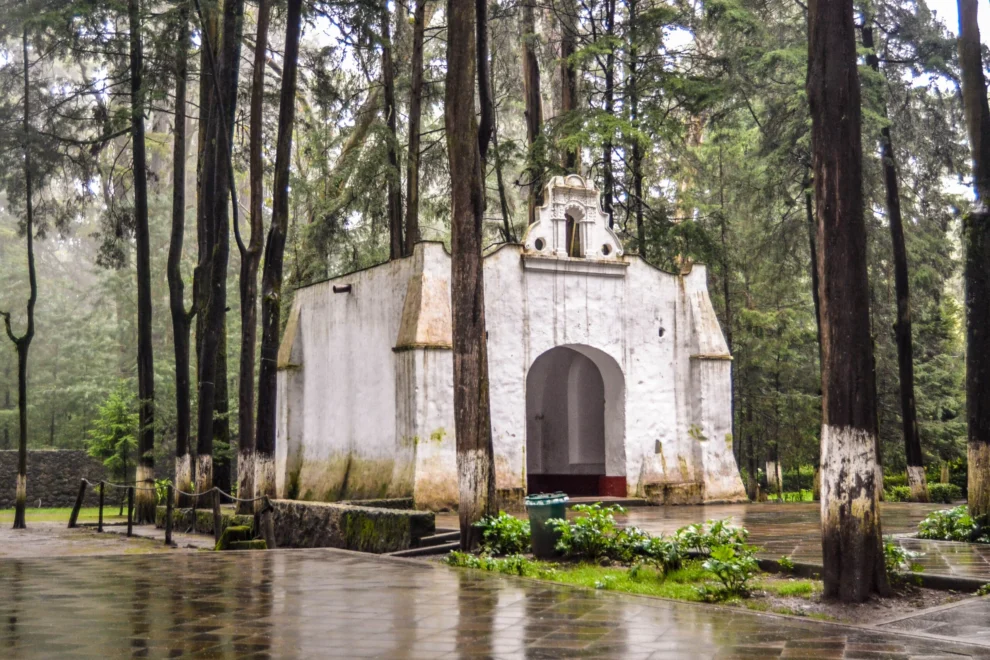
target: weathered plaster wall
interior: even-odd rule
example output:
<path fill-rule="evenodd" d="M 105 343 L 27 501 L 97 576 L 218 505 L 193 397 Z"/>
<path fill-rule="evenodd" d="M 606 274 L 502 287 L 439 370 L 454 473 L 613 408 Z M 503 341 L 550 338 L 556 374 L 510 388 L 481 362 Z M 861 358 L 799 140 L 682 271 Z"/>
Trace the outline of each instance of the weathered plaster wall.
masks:
<path fill-rule="evenodd" d="M 291 315 L 298 318 L 295 326 L 290 321 L 286 338 L 292 345 L 281 347 L 279 380 L 280 410 L 277 437 L 276 475 L 279 493 L 309 500 L 336 500 L 411 495 L 412 485 L 409 479 L 393 482 L 397 456 L 401 455 L 396 445 L 395 357 L 392 351 L 399 328 L 404 297 L 413 269 L 414 259 L 402 259 L 298 290 Z M 350 285 L 350 292 L 334 293 L 333 286 Z"/>
<path fill-rule="evenodd" d="M 81 478 L 86 478 L 95 483 L 105 478 L 105 470 L 101 462 L 92 458 L 83 450 L 29 450 L 27 457 L 27 507 L 37 507 L 39 502 L 41 507 L 72 507 L 77 496 Z M 15 504 L 15 490 L 17 474 L 17 450 L 0 450 L 0 508 L 12 508 Z M 94 506 L 98 504 L 98 497 L 94 488 L 88 488 L 85 505 Z"/>

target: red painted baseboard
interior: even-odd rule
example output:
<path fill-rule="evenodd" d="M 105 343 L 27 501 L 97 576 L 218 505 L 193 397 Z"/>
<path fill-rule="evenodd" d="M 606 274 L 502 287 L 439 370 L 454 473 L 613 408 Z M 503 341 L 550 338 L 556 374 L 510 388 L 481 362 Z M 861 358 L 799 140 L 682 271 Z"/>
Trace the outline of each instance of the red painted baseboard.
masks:
<path fill-rule="evenodd" d="M 560 491 L 572 496 L 600 496 L 623 497 L 627 496 L 627 487 L 626 476 L 587 475 L 555 474 L 530 474 L 527 478 L 527 488 L 529 494 L 555 492 Z"/>
<path fill-rule="evenodd" d="M 622 497 L 627 497 L 627 481 L 625 476 L 605 476 L 603 475 L 599 477 L 599 485 L 597 495 L 601 496 Z"/>

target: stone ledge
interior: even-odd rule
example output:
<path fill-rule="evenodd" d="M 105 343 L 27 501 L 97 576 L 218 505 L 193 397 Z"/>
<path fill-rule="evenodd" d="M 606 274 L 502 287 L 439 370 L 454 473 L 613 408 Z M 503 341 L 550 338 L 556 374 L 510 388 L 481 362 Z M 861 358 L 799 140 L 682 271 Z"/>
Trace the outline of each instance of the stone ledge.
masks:
<path fill-rule="evenodd" d="M 276 547 L 308 548 L 329 547 L 375 553 L 387 553 L 414 547 L 420 539 L 435 532 L 435 515 L 431 512 L 385 508 L 338 503 L 311 502 L 292 500 L 273 500 Z"/>

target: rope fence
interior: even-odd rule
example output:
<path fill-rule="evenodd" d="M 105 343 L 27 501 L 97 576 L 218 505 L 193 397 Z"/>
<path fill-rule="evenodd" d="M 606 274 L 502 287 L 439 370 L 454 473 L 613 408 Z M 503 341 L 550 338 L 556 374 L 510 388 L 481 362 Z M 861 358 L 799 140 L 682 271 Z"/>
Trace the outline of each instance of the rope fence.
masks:
<path fill-rule="evenodd" d="M 165 545 L 172 546 L 175 495 L 180 495 L 191 499 L 193 512 L 193 531 L 196 523 L 196 506 L 200 498 L 208 496 L 212 499 L 213 526 L 215 543 L 219 543 L 223 525 L 223 518 L 221 510 L 221 498 L 226 497 L 229 501 L 246 504 L 260 502 L 265 503 L 254 514 L 254 523 L 253 528 L 256 534 L 260 533 L 269 549 L 275 549 L 274 530 L 272 515 L 274 509 L 269 498 L 264 495 L 252 498 L 239 498 L 215 486 L 203 492 L 189 492 L 177 489 L 169 482 L 165 487 L 165 504 L 166 508 L 165 531 Z M 68 527 L 73 528 L 77 526 L 79 513 L 83 504 L 87 486 L 97 489 L 99 496 L 99 508 L 97 532 L 104 532 L 104 518 L 105 492 L 107 487 L 126 490 L 127 500 L 127 537 L 133 536 L 134 509 L 134 491 L 149 491 L 154 492 L 157 506 L 159 487 L 138 486 L 133 482 L 120 484 L 104 481 L 94 483 L 82 477 L 77 498 L 70 516 Z"/>

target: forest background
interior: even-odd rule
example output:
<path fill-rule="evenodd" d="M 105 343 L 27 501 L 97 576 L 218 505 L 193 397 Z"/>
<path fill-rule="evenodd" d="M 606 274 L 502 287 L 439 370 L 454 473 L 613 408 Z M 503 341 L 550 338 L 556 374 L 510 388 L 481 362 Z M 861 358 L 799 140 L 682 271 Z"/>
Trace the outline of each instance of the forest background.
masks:
<path fill-rule="evenodd" d="M 807 56 L 806 7 L 798 0 L 709 0 L 694 2 L 646 0 L 504 0 L 488 4 L 495 133 L 487 163 L 486 247 L 519 238 L 525 230 L 535 181 L 575 169 L 595 179 L 626 249 L 669 271 L 688 258 L 709 265 L 709 287 L 734 359 L 734 447 L 744 473 L 778 459 L 786 468 L 817 465 L 821 420 L 817 328 L 812 288 L 810 124 L 805 87 Z M 137 392 L 137 314 L 129 134 L 123 133 L 129 114 L 126 11 L 111 2 L 53 3 L 30 50 L 38 105 L 32 119 L 51 174 L 39 195 L 37 332 L 30 355 L 29 446 L 82 448 L 101 404 L 122 384 Z M 870 30 L 879 67 L 872 69 L 862 42 L 863 124 L 872 335 L 875 349 L 882 459 L 889 473 L 905 468 L 895 333 L 896 299 L 880 145 L 881 128 L 889 126 L 897 168 L 910 280 L 918 428 L 926 466 L 963 465 L 966 454 L 962 288 L 960 277 L 960 222 L 970 202 L 970 167 L 959 93 L 954 2 L 889 0 L 857 4 L 859 28 Z M 403 218 L 408 212 L 408 152 L 414 5 L 358 1 L 305 3 L 282 308 L 290 306 L 292 288 L 390 259 L 390 191 L 399 191 Z M 175 373 L 166 265 L 170 239 L 175 35 L 181 3 L 145 6 L 150 246 L 156 416 L 156 465 L 171 466 L 175 433 Z M 449 242 L 449 180 L 443 119 L 445 30 L 442 2 L 427 2 L 425 17 L 418 195 L 420 238 Z M 218 362 L 215 460 L 222 464 L 238 438 L 239 296 L 240 253 L 232 248 L 228 267 L 226 329 Z M 19 313 L 28 294 L 21 208 L 16 194 L 0 196 L 0 308 Z M 244 220 L 249 197 L 248 126 L 257 4 L 245 4 L 234 138 L 235 187 Z M 264 81 L 265 228 L 269 219 L 285 14 L 283 4 L 274 2 Z M 0 130 L 18 131 L 22 66 L 19 26 L 0 17 Z M 0 343 L 0 450 L 17 446 L 16 351 Z M 193 21 L 187 144 L 196 145 L 201 34 Z M 542 120 L 535 140 L 528 140 L 526 53 L 535 53 Z M 189 148 L 186 169 L 186 237 L 196 237 L 196 148 Z M 0 178 L 9 183 L 20 175 L 19 142 L 0 140 Z M 197 254 L 191 238 L 181 265 L 190 292 Z M 392 69 L 392 104 L 385 83 L 386 56 Z"/>

